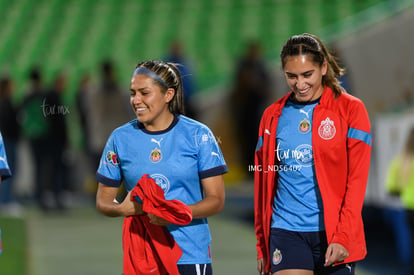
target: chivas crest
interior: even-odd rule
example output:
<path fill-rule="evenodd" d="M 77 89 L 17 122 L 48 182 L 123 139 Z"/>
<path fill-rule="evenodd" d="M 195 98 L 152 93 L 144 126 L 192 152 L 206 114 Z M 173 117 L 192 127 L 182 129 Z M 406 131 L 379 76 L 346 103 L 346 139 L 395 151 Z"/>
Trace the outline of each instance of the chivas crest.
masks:
<path fill-rule="evenodd" d="M 156 148 L 152 150 L 150 156 L 150 160 L 155 163 L 155 162 L 159 162 L 162 158 L 162 154 L 160 149 L 158 148 Z"/>
<path fill-rule="evenodd" d="M 305 133 L 309 132 L 311 127 L 310 128 L 310 123 L 308 119 L 305 118 L 300 122 L 299 126 L 299 130 L 301 133 Z"/>
<path fill-rule="evenodd" d="M 322 121 L 320 126 L 319 127 L 318 131 L 319 135 L 322 139 L 329 140 L 333 138 L 335 136 L 336 130 L 334 123 L 328 116 L 326 119 Z"/>

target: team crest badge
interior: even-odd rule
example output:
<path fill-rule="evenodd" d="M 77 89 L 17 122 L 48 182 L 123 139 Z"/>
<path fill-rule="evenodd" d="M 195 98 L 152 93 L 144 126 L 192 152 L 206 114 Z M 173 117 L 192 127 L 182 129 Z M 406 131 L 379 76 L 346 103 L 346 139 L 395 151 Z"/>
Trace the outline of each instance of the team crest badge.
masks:
<path fill-rule="evenodd" d="M 158 148 L 156 148 L 152 150 L 150 156 L 150 160 L 155 163 L 160 161 L 162 158 L 161 150 Z"/>
<path fill-rule="evenodd" d="M 334 123 L 328 116 L 326 119 L 322 121 L 320 126 L 319 127 L 318 131 L 319 135 L 322 139 L 329 140 L 333 138 L 335 136 L 336 130 Z"/>
<path fill-rule="evenodd" d="M 308 133 L 310 130 L 311 129 L 309 120 L 305 118 L 300 122 L 299 127 L 299 132 L 304 133 Z"/>
<path fill-rule="evenodd" d="M 108 151 L 106 155 L 106 160 L 111 163 L 115 165 L 118 165 L 119 163 L 118 157 L 117 157 L 116 153 L 112 151 Z"/>
<path fill-rule="evenodd" d="M 276 248 L 273 253 L 273 255 L 272 260 L 274 265 L 278 265 L 282 260 L 282 255 L 280 250 Z"/>

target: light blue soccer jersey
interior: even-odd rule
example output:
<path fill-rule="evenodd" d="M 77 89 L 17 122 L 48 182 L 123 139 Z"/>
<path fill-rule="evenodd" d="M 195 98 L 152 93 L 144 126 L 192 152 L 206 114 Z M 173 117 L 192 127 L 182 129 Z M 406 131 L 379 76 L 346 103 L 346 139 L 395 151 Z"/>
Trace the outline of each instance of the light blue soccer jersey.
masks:
<path fill-rule="evenodd" d="M 0 132 L 0 175 L 1 179 L 5 179 L 11 176 L 11 171 L 8 164 L 6 154 L 2 136 Z"/>
<path fill-rule="evenodd" d="M 279 172 L 278 185 L 274 201 L 271 227 L 294 231 L 309 232 L 324 230 L 322 206 L 322 201 L 315 174 L 312 147 L 312 119 L 314 107 L 318 104 L 318 100 L 308 103 L 302 103 L 289 99 L 283 109 L 277 126 L 276 143 L 276 159 L 280 164 L 274 167 Z"/>
<path fill-rule="evenodd" d="M 153 132 L 147 131 L 136 119 L 116 129 L 110 136 L 104 150 L 97 173 L 97 181 L 107 185 L 117 187 L 123 181 L 127 190 L 130 191 L 136 184 L 143 174 L 149 174 L 164 191 L 166 199 L 177 199 L 188 205 L 196 203 L 203 199 L 203 192 L 201 184 L 202 179 L 226 173 L 227 167 L 217 141 L 207 126 L 184 116 L 180 115 L 175 117 L 169 128 L 163 131 Z M 206 219 L 194 219 L 188 226 L 169 225 L 167 228 L 184 253 L 177 264 L 199 264 L 211 262 L 210 250 L 211 236 Z"/>

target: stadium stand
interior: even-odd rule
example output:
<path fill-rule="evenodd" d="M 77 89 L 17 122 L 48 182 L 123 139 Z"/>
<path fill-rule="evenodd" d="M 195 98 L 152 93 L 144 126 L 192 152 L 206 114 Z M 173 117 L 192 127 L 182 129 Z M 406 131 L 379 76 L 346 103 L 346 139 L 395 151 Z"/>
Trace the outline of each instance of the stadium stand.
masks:
<path fill-rule="evenodd" d="M 287 1 L 281 0 L 216 0 L 206 1 L 176 0 L 138 1 L 116 0 L 34 0 L 0 0 L 0 16 L 4 23 L 0 29 L 0 66 L 7 69 L 17 81 L 19 87 L 23 85 L 25 73 L 34 64 L 41 64 L 48 80 L 58 69 L 65 68 L 70 76 L 69 90 L 73 91 L 82 71 L 95 71 L 101 59 L 110 58 L 117 63 L 121 80 L 127 82 L 131 69 L 139 60 L 161 58 L 165 53 L 169 41 L 177 37 L 183 42 L 190 59 L 194 61 L 197 81 L 202 90 L 230 79 L 234 60 L 250 38 L 258 39 L 264 46 L 265 52 L 269 59 L 275 59 L 283 42 L 292 34 L 306 32 L 321 33 L 325 27 L 336 26 L 335 32 L 339 31 L 348 18 L 374 7 L 382 5 L 387 7 L 392 4 L 396 8 L 407 5 L 410 1 L 366 0 L 367 1 L 316 0 L 312 1 L 300 0 Z M 387 9 L 388 14 L 393 10 Z"/>

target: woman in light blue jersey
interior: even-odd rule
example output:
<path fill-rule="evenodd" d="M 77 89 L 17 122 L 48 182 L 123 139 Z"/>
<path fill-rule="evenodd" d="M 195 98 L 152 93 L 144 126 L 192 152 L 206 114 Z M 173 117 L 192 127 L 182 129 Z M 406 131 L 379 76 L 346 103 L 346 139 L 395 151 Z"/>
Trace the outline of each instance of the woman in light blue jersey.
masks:
<path fill-rule="evenodd" d="M 107 141 L 97 173 L 98 186 L 96 208 L 105 215 L 115 217 L 120 216 L 147 215 L 143 210 L 141 200 L 132 200 L 130 192 L 144 174 L 148 174 L 164 191 L 166 200 L 178 199 L 192 210 L 192 222 L 188 225 L 182 226 L 170 223 L 159 217 L 148 214 L 151 223 L 165 227 L 182 250 L 183 254 L 176 264 L 181 275 L 194 274 L 212 274 L 210 249 L 211 237 L 206 218 L 223 210 L 225 197 L 223 178 L 223 174 L 227 172 L 227 167 L 220 149 L 214 136 L 208 127 L 183 115 L 184 111 L 182 81 L 182 77 L 175 64 L 161 61 L 148 61 L 138 64 L 132 75 L 130 86 L 130 103 L 137 118 L 114 130 Z M 129 194 L 119 204 L 115 199 L 122 183 Z"/>
<path fill-rule="evenodd" d="M 4 179 L 5 179 L 11 176 L 11 171 L 8 164 L 6 154 L 5 147 L 3 141 L 3 139 L 1 133 L 0 134 L 0 185 L 3 178 Z"/>
<path fill-rule="evenodd" d="M 305 33 L 290 37 L 284 45 L 280 54 L 283 73 L 290 92 L 269 106 L 264 112 L 259 128 L 259 136 L 255 156 L 255 230 L 257 241 L 257 266 L 259 274 L 286 275 L 354 275 L 356 262 L 364 259 L 367 253 L 362 216 L 362 209 L 368 176 L 372 141 L 371 128 L 367 111 L 362 101 L 346 92 L 339 83 L 338 78 L 344 72 L 319 38 L 314 35 Z"/>

